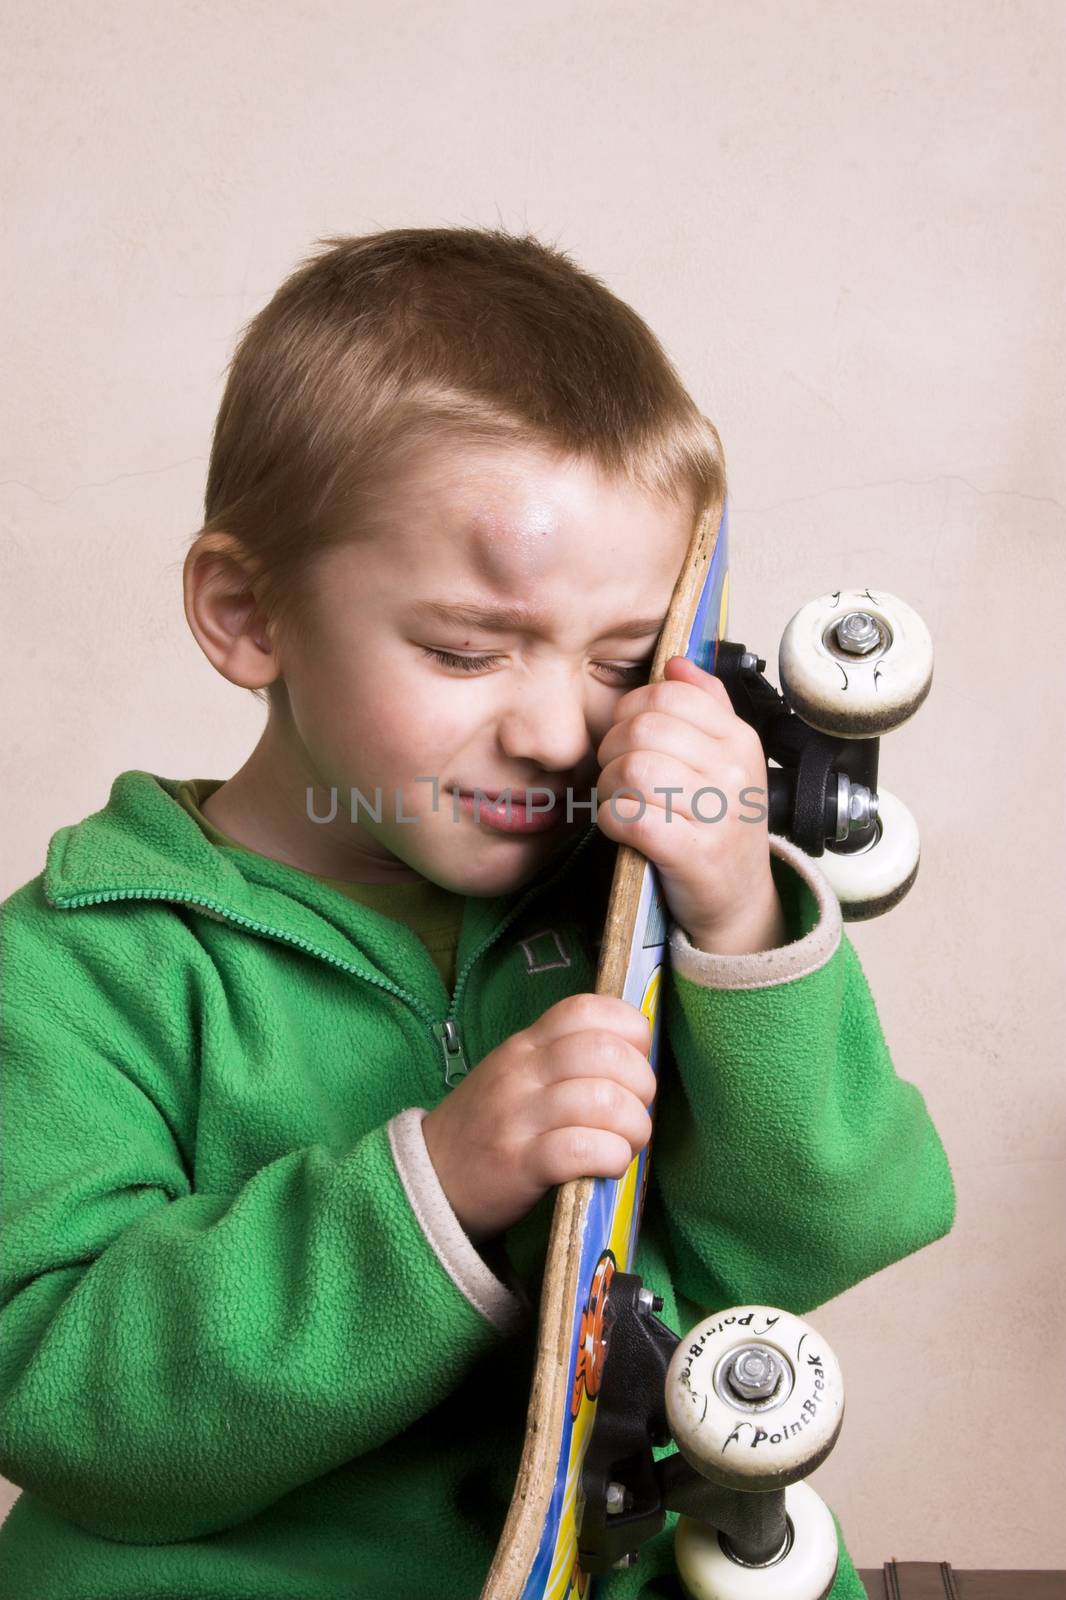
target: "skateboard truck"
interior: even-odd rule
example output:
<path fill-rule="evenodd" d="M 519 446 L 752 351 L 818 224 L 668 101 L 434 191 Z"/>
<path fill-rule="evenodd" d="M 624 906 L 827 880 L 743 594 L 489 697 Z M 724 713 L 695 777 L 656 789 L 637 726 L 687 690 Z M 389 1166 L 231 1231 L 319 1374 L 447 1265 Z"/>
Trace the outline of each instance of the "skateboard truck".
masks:
<path fill-rule="evenodd" d="M 780 765 L 768 771 L 769 831 L 786 835 L 810 855 L 821 856 L 828 842 L 841 851 L 861 850 L 872 842 L 878 814 L 877 786 L 879 739 L 834 738 L 811 727 L 792 711 L 783 695 L 764 677 L 766 661 L 747 651 L 744 645 L 721 641 L 715 671 L 725 686 L 735 712 L 758 732 L 766 755 Z"/>
<path fill-rule="evenodd" d="M 835 1357 L 806 1323 L 768 1307 L 743 1307 L 708 1318 L 682 1340 L 654 1314 L 662 1305 L 634 1274 L 614 1273 L 604 1315 L 605 1352 L 597 1408 L 581 1474 L 583 1505 L 578 1540 L 578 1562 L 585 1573 L 600 1574 L 635 1563 L 639 1546 L 663 1528 L 667 1511 L 682 1512 L 677 1543 L 679 1570 L 719 1566 L 714 1592 L 729 1592 L 730 1569 L 773 1568 L 785 1563 L 813 1572 L 810 1600 L 829 1588 L 835 1571 L 836 1540 L 831 1518 L 812 1491 L 797 1482 L 823 1460 L 835 1442 L 843 1414 L 842 1386 Z M 653 1452 L 675 1441 L 678 1451 L 656 1460 Z"/>
<path fill-rule="evenodd" d="M 907 808 L 887 790 L 878 791 L 879 739 L 915 714 L 932 682 L 932 643 L 920 616 L 894 596 L 866 591 L 836 591 L 806 605 L 792 618 L 782 638 L 779 659 L 780 693 L 763 677 L 766 662 L 742 645 L 720 640 L 714 670 L 725 686 L 735 713 L 758 731 L 767 758 L 779 764 L 768 769 L 768 824 L 771 832 L 785 835 L 821 864 L 849 921 L 873 917 L 891 908 L 907 893 L 917 874 L 920 852 L 917 828 Z"/>

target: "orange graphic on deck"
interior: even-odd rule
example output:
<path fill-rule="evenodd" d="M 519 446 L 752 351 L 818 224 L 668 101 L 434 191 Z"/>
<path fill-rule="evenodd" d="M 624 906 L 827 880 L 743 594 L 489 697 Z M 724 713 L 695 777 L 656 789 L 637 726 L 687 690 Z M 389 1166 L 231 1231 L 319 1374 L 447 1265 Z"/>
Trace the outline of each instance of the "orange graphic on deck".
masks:
<path fill-rule="evenodd" d="M 570 1596 L 575 1596 L 580 1600 L 587 1594 L 589 1581 L 588 1575 L 583 1572 L 576 1557 L 571 1573 L 566 1600 L 570 1600 Z"/>
<path fill-rule="evenodd" d="M 610 1285 L 615 1269 L 615 1259 L 611 1251 L 604 1251 L 596 1265 L 588 1298 L 582 1313 L 570 1415 L 576 1418 L 580 1409 L 583 1394 L 594 1400 L 598 1396 L 606 1348 L 604 1333 L 604 1317 Z"/>

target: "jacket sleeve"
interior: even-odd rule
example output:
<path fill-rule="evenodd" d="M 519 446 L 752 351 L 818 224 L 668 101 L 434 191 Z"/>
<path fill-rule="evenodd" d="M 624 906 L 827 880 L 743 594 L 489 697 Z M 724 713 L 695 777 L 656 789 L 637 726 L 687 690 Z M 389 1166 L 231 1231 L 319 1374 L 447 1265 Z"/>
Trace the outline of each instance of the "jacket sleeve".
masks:
<path fill-rule="evenodd" d="M 523 1301 L 490 1272 L 444 1201 L 421 1136 L 421 1109 L 405 1111 L 335 1154 L 319 1143 L 281 1153 L 232 1194 L 193 1191 L 191 1178 L 198 1085 L 178 1084 L 157 1067 L 181 1004 L 140 1008 L 138 1025 L 105 989 L 112 973 L 93 968 L 85 949 L 41 929 L 45 914 L 24 890 L 0 912 L 2 1113 L 5 1145 L 0 1216 L 0 1471 L 86 1530 L 120 1542 L 167 1543 L 219 1531 L 253 1516 L 292 1490 L 397 1436 L 460 1384 L 480 1357 L 525 1317 Z M 160 984 L 180 985 L 169 951 L 156 950 Z"/>
<path fill-rule="evenodd" d="M 815 863 L 789 842 L 771 835 L 771 864 L 792 942 L 757 955 L 723 956 L 700 952 L 675 924 L 664 1021 L 672 1055 L 660 1087 L 652 1170 L 674 1260 L 676 1289 L 695 1305 L 707 1308 L 764 1301 L 801 1314 L 949 1231 L 954 1217 L 954 1191 L 946 1157 L 918 1089 L 896 1076 L 857 953 L 843 931 L 838 902 Z"/>

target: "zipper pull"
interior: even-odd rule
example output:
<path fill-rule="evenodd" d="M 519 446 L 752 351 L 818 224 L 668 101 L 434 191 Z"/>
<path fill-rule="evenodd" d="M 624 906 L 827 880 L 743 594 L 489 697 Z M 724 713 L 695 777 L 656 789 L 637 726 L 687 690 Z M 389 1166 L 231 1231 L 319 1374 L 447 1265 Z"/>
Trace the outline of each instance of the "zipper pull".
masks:
<path fill-rule="evenodd" d="M 468 1073 L 469 1068 L 463 1052 L 459 1029 L 455 1022 L 450 1019 L 431 1025 L 434 1036 L 441 1045 L 444 1053 L 445 1081 L 447 1087 L 451 1087 Z"/>

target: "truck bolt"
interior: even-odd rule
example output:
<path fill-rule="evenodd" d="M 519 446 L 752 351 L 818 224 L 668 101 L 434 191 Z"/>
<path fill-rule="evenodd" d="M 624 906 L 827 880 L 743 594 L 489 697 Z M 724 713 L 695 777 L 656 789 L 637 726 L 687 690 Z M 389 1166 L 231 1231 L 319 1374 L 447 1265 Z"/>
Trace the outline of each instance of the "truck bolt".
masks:
<path fill-rule="evenodd" d="M 839 773 L 837 784 L 837 818 L 835 841 L 842 842 L 854 832 L 866 830 L 874 826 L 878 819 L 878 795 L 864 785 L 852 783 L 847 774 Z"/>
<path fill-rule="evenodd" d="M 780 1363 L 774 1353 L 764 1345 L 750 1345 L 743 1347 L 732 1355 L 724 1373 L 728 1387 L 740 1398 L 748 1401 L 765 1399 L 773 1394 L 779 1383 L 782 1371 Z"/>
<path fill-rule="evenodd" d="M 864 655 L 869 653 L 881 643 L 881 631 L 876 621 L 872 615 L 863 611 L 855 611 L 847 614 L 837 625 L 835 632 L 836 640 L 841 649 L 851 654 Z"/>
<path fill-rule="evenodd" d="M 638 1313 L 644 1316 L 659 1312 L 663 1307 L 663 1297 L 654 1294 L 648 1289 L 642 1287 L 638 1292 Z"/>

